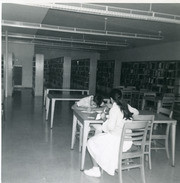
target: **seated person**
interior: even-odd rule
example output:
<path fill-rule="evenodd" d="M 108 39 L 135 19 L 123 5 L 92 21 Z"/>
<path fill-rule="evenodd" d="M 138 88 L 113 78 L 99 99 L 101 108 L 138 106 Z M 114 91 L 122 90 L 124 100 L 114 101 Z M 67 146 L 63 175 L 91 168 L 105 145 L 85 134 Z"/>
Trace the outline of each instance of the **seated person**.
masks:
<path fill-rule="evenodd" d="M 89 108 L 90 107 L 102 107 L 104 105 L 103 98 L 102 96 L 98 95 L 92 96 L 94 95 L 90 95 L 90 96 L 85 97 L 81 99 L 77 102 L 76 103 L 78 107 L 85 107 Z"/>
<path fill-rule="evenodd" d="M 92 108 L 97 107 L 99 107 L 97 108 L 105 106 L 105 102 L 103 101 L 103 97 L 100 95 L 94 95 L 96 96 L 91 95 L 86 97 L 85 97 L 81 99 L 77 102 L 76 103 L 77 106 L 80 107 L 85 107 L 89 108 L 94 107 Z M 100 124 L 95 124 L 91 125 L 91 130 L 94 130 L 95 132 L 95 134 L 101 133 L 102 132 L 102 128 Z M 105 109 L 107 109 L 106 107 Z M 100 115 L 99 113 L 98 115 Z"/>

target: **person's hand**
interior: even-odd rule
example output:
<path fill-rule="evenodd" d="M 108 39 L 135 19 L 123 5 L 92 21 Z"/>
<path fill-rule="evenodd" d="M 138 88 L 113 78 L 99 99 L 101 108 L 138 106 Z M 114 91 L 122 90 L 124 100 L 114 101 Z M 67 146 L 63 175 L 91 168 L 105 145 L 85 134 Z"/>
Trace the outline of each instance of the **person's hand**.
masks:
<path fill-rule="evenodd" d="M 105 122 L 106 118 L 106 114 L 105 113 L 101 113 L 101 120 L 102 118 Z"/>

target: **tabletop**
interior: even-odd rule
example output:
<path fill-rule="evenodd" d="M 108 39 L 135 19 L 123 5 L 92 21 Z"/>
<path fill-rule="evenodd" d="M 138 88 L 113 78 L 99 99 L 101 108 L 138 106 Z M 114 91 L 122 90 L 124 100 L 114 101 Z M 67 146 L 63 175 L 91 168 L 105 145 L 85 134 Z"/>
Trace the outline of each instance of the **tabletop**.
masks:
<path fill-rule="evenodd" d="M 85 107 L 78 107 L 75 103 L 72 107 L 73 111 L 84 120 L 99 121 L 103 121 L 101 120 L 97 120 L 96 118 L 98 113 L 102 113 L 103 112 L 105 107 L 98 107 L 100 108 L 94 107 L 89 108 Z"/>
<path fill-rule="evenodd" d="M 172 119 L 169 117 L 162 114 L 151 111 L 145 110 L 140 110 L 139 113 L 141 115 L 151 115 L 151 114 L 155 116 L 154 122 L 157 123 L 155 122 L 167 123 L 167 121 L 172 122 L 170 123 L 175 123 L 178 121 L 174 119 Z"/>
<path fill-rule="evenodd" d="M 57 94 L 48 94 L 48 98 L 53 99 L 57 99 L 61 98 L 66 99 L 71 99 L 75 98 L 80 99 L 87 96 L 88 95 L 83 95 L 79 93 L 80 94 L 72 94 L 64 93 L 60 94 L 56 93 Z"/>

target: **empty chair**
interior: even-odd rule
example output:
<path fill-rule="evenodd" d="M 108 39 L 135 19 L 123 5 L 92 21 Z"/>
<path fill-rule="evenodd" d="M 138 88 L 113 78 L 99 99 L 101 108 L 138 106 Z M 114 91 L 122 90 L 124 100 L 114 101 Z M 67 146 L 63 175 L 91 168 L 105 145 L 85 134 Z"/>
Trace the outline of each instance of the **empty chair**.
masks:
<path fill-rule="evenodd" d="M 173 108 L 175 97 L 173 93 L 165 93 L 163 97 L 161 107 L 170 109 L 174 109 Z"/>
<path fill-rule="evenodd" d="M 165 130 L 165 132 L 160 134 L 159 135 L 159 131 L 158 130 L 154 131 L 156 132 L 156 134 L 152 134 L 152 138 L 153 144 L 153 145 L 155 145 L 150 148 L 154 150 L 162 149 L 166 150 L 167 157 L 169 160 L 169 155 L 168 140 L 169 136 L 170 124 L 164 124 L 166 125 Z M 164 108 L 160 107 L 162 108 L 159 108 L 158 112 L 162 114 L 170 117 L 171 118 L 172 118 L 173 112 L 172 110 Z M 164 141 L 164 143 L 161 142 Z"/>
<path fill-rule="evenodd" d="M 156 102 L 155 97 L 156 99 L 156 93 L 154 92 L 144 92 L 144 98 L 148 98 L 150 100 L 145 101 L 147 102 L 143 104 L 143 109 L 150 110 L 157 108 L 156 107 Z"/>
<path fill-rule="evenodd" d="M 122 90 L 122 97 L 124 101 L 127 101 L 125 102 L 131 105 L 132 95 L 132 90 L 124 90 L 126 89 Z"/>
<path fill-rule="evenodd" d="M 134 86 L 127 86 L 123 89 L 128 90 L 136 90 L 136 87 Z"/>
<path fill-rule="evenodd" d="M 141 89 L 139 90 L 138 101 L 138 109 L 140 109 L 142 105 L 142 101 L 143 99 L 144 93 L 147 93 L 149 91 L 146 89 Z"/>
<path fill-rule="evenodd" d="M 144 161 L 144 156 L 145 142 L 147 133 L 148 125 L 148 121 L 135 121 L 137 122 L 128 123 L 128 122 L 124 124 L 124 125 L 121 137 L 119 153 L 119 162 L 118 166 L 119 178 L 120 183 L 122 183 L 122 171 L 124 170 L 128 170 L 136 168 L 140 168 L 141 172 L 141 175 L 143 183 L 145 183 Z M 130 149 L 129 151 L 125 152 L 123 152 L 123 146 L 125 141 L 131 141 L 134 143 L 138 141 L 140 145 L 139 148 L 137 148 L 133 150 Z M 133 161 L 129 161 L 130 158 Z M 129 163 L 124 163 L 124 162 L 128 162 Z"/>
<path fill-rule="evenodd" d="M 119 85 L 119 86 L 114 87 L 117 89 L 121 89 L 122 90 L 126 87 L 124 86 Z"/>
<path fill-rule="evenodd" d="M 145 150 L 144 154 L 148 156 L 149 168 L 150 169 L 152 169 L 151 160 L 151 141 L 152 135 L 153 125 L 154 119 L 154 115 L 136 115 L 133 117 L 133 121 L 138 121 L 136 120 L 141 121 L 148 120 L 149 122 L 147 134 L 145 145 Z M 139 142 L 135 142 L 134 145 L 140 145 Z"/>

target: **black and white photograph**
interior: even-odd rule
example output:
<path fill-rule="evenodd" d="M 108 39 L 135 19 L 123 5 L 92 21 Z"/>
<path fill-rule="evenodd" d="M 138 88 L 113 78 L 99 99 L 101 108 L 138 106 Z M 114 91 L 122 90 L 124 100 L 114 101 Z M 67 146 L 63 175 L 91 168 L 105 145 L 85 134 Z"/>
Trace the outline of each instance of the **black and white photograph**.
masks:
<path fill-rule="evenodd" d="M 180 183 L 180 178 L 180 3 L 176 0 L 169 1 L 129 0 L 93 0 L 89 1 L 61 0 L 2 0 L 0 4 L 1 60 L 1 112 L 0 139 L 1 143 L 0 182 L 5 183 Z"/>

